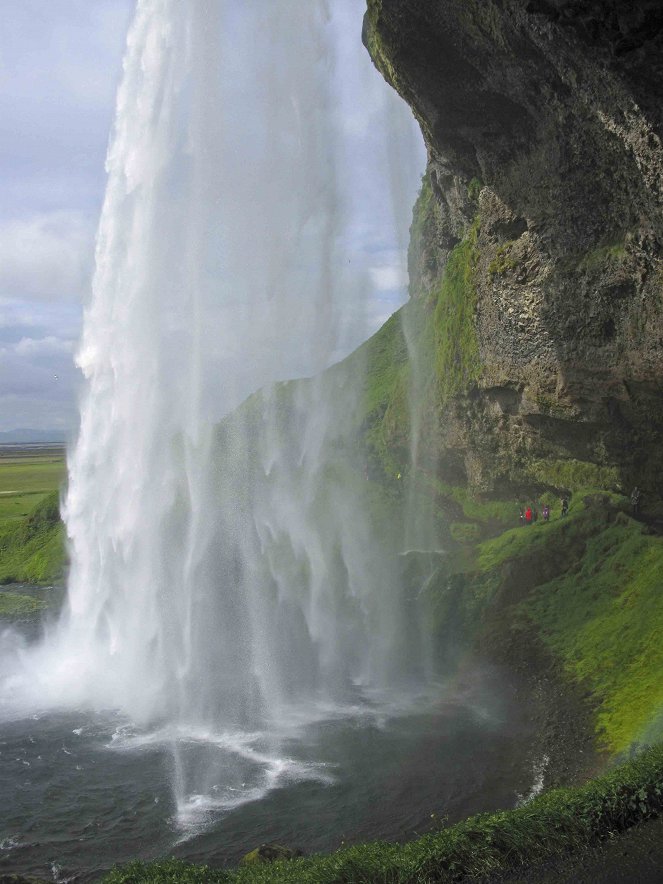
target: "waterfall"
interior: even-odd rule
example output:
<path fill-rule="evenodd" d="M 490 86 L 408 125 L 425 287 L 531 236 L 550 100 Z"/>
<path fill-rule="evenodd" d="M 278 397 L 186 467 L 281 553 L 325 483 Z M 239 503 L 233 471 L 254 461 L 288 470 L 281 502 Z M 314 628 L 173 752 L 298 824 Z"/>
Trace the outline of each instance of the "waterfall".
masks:
<path fill-rule="evenodd" d="M 358 83 L 337 36 L 351 14 L 359 29 L 360 0 L 341 3 L 333 16 L 324 0 L 239 4 L 233 0 L 139 0 L 128 42 L 107 164 L 108 184 L 97 237 L 96 270 L 77 360 L 86 378 L 79 438 L 69 458 L 69 483 L 64 510 L 71 555 L 67 610 L 40 646 L 20 652 L 22 671 L 11 683 L 35 704 L 120 711 L 128 720 L 170 742 L 178 801 L 184 808 L 223 783 L 244 785 L 247 801 L 280 775 L 283 758 L 275 748 L 276 734 L 305 715 L 322 715 L 419 678 L 416 623 L 395 567 L 398 529 L 383 519 L 380 539 L 361 460 L 350 437 L 350 418 L 362 393 L 359 360 L 320 374 L 367 335 L 361 306 L 369 290 L 369 255 L 350 241 L 354 208 L 350 191 L 360 179 L 338 120 L 347 120 L 338 81 Z M 390 95 L 381 99 L 391 125 L 412 126 Z M 418 158 L 400 158 L 409 188 Z M 232 747 L 233 766 L 219 751 Z M 247 763 L 262 771 L 252 782 Z M 271 735 L 256 748 L 255 733 Z M 222 788 L 221 804 L 236 800 Z M 192 744 L 213 746 L 192 755 Z"/>

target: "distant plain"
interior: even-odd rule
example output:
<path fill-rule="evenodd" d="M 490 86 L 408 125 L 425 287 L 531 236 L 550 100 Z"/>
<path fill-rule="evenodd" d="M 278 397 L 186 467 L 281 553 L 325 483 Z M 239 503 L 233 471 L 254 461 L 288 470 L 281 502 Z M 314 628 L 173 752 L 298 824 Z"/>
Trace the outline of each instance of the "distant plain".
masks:
<path fill-rule="evenodd" d="M 0 526 L 11 520 L 24 518 L 50 493 L 63 487 L 66 475 L 65 449 L 63 445 L 21 447 L 16 445 L 0 446 Z"/>

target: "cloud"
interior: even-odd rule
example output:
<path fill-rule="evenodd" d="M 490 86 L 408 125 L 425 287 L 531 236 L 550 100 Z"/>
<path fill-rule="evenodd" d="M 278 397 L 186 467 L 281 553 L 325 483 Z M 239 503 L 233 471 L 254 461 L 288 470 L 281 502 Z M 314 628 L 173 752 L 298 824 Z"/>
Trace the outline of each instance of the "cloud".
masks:
<path fill-rule="evenodd" d="M 121 61 L 128 22 L 135 0 L 59 0 L 50 3 L 43 0 L 22 0 L 18 3 L 2 3 L 2 27 L 0 31 L 0 117 L 0 164 L 3 176 L 3 196 L 0 218 L 17 217 L 26 212 L 46 211 L 75 206 L 89 212 L 98 211 L 103 190 L 105 152 L 113 114 L 115 89 L 121 73 Z"/>
<path fill-rule="evenodd" d="M 57 212 L 37 215 L 27 219 L 13 219 L 0 223 L 0 298 L 54 299 L 63 300 L 80 299 L 89 284 L 93 258 L 94 226 L 78 212 Z"/>
<path fill-rule="evenodd" d="M 48 335 L 40 338 L 23 337 L 18 341 L 0 346 L 0 430 L 21 426 L 46 429 L 69 427 L 75 423 L 76 390 L 80 383 L 80 376 L 73 363 L 72 352 L 75 347 L 75 340 Z"/>
<path fill-rule="evenodd" d="M 20 356 L 49 356 L 58 355 L 63 353 L 72 354 L 74 347 L 74 342 L 66 340 L 59 339 L 51 335 L 40 339 L 23 337 L 14 347 L 14 352 Z"/>

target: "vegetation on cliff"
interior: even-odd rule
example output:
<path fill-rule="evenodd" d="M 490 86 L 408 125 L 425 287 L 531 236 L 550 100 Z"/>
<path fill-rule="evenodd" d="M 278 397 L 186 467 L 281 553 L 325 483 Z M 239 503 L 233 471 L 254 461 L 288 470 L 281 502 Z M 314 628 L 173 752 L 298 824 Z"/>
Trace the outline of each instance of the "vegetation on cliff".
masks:
<path fill-rule="evenodd" d="M 614 494 L 579 491 L 573 499 L 568 517 L 562 518 L 556 513 L 553 522 L 512 528 L 467 550 L 456 569 L 452 556 L 429 584 L 428 590 L 437 631 L 443 635 L 453 610 L 453 629 L 462 631 L 465 642 L 472 642 L 507 658 L 525 660 L 532 650 L 532 636 L 538 636 L 562 664 L 568 678 L 580 684 L 595 711 L 597 744 L 613 756 L 630 752 L 663 736 L 663 653 L 659 639 L 663 626 L 663 596 L 660 589 L 663 570 L 663 538 L 629 516 L 627 501 Z"/>
<path fill-rule="evenodd" d="M 25 519 L 8 521 L 0 525 L 0 584 L 23 582 L 37 584 L 48 584 L 63 578 L 65 563 L 65 540 L 64 527 L 60 521 L 59 492 L 55 491 L 45 497 Z"/>

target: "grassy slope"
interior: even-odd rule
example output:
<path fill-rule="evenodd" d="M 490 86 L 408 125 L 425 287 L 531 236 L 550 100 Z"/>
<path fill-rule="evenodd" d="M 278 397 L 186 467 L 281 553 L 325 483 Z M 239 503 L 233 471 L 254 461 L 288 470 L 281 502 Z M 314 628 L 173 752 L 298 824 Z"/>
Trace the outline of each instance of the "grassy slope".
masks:
<path fill-rule="evenodd" d="M 663 648 L 659 639 L 663 631 L 663 538 L 648 533 L 645 526 L 626 515 L 626 501 L 607 494 L 586 496 L 578 491 L 567 518 L 527 528 L 515 528 L 479 545 L 477 567 L 467 595 L 482 598 L 478 604 L 490 615 L 491 605 L 506 584 L 514 591 L 512 617 L 534 623 L 544 641 L 562 661 L 569 676 L 583 684 L 591 693 L 597 713 L 598 741 L 612 754 L 623 753 L 644 740 L 652 741 L 663 734 L 660 712 L 663 707 Z"/>
<path fill-rule="evenodd" d="M 43 453 L 28 453 L 11 452 L 0 457 L 0 584 L 19 582 L 42 584 L 52 583 L 62 578 L 65 564 L 65 537 L 59 514 L 59 491 L 66 477 L 65 455 L 56 450 Z M 9 602 L 5 593 L 4 609 L 0 608 L 0 615 L 7 615 Z M 14 605 L 15 611 L 19 613 L 20 603 Z"/>
<path fill-rule="evenodd" d="M 568 572 L 536 589 L 526 606 L 547 642 L 564 661 L 571 675 L 589 685 L 598 706 L 598 725 L 601 739 L 611 752 L 623 752 L 642 739 L 660 738 L 663 734 L 660 712 L 663 704 L 663 538 L 647 535 L 641 525 L 623 516 L 587 540 L 585 554 Z"/>
<path fill-rule="evenodd" d="M 65 562 L 64 527 L 61 522 L 59 511 L 59 493 L 54 491 L 44 497 L 27 518 L 18 521 L 12 520 L 0 525 L 0 584 L 19 582 L 42 584 L 52 583 L 63 577 Z"/>

